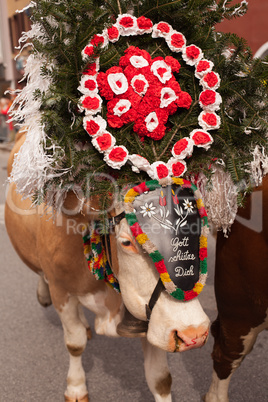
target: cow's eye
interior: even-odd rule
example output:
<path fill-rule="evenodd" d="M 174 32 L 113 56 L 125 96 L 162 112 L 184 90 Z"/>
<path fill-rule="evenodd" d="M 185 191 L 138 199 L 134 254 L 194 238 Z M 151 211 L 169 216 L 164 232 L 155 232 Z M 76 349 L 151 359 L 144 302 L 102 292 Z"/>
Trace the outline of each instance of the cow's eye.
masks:
<path fill-rule="evenodd" d="M 119 238 L 118 239 L 123 249 L 128 253 L 138 253 L 138 251 L 136 243 L 134 239 L 131 239 L 129 235 L 125 233 L 123 235 L 119 236 Z"/>
<path fill-rule="evenodd" d="M 122 245 L 126 247 L 132 246 L 131 245 L 131 241 L 129 240 L 124 240 L 123 242 L 122 240 Z"/>

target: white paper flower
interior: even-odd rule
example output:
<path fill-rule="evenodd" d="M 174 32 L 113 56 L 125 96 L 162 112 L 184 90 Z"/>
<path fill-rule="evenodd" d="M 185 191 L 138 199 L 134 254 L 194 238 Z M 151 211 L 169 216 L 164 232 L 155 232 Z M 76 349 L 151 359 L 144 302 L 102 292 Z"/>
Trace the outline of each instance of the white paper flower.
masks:
<path fill-rule="evenodd" d="M 151 70 L 155 76 L 159 79 L 161 83 L 165 84 L 172 76 L 172 72 L 171 67 L 164 62 L 164 60 L 158 60 L 154 62 L 153 62 L 151 66 Z"/>
<path fill-rule="evenodd" d="M 124 36 L 137 35 L 138 28 L 137 24 L 137 20 L 136 17 L 135 17 L 130 14 L 122 14 L 120 15 L 119 15 L 116 21 L 117 25 L 119 25 L 121 29 L 121 35 Z"/>
<path fill-rule="evenodd" d="M 97 94 L 95 93 L 91 95 L 85 95 L 80 98 L 81 102 L 81 106 L 79 103 L 78 106 L 81 112 L 85 110 L 85 114 L 88 115 L 92 115 L 96 114 L 100 112 L 102 108 L 102 98 Z"/>
<path fill-rule="evenodd" d="M 173 32 L 173 29 L 168 23 L 161 21 L 160 22 L 154 25 L 153 28 L 152 37 L 155 38 L 162 37 L 166 38 L 168 36 Z"/>
<path fill-rule="evenodd" d="M 128 111 L 131 107 L 131 102 L 129 100 L 125 99 L 120 99 L 115 106 L 113 110 L 114 115 L 121 117 L 119 116 L 121 116 Z"/>
<path fill-rule="evenodd" d="M 149 63 L 143 56 L 139 56 L 135 55 L 131 57 L 130 56 L 129 62 L 136 68 L 141 68 L 146 67 L 150 64 Z"/>
<path fill-rule="evenodd" d="M 114 146 L 110 151 L 106 152 L 105 151 L 104 161 L 110 166 L 114 169 L 120 169 L 127 162 L 128 158 L 128 150 L 123 146 Z"/>
<path fill-rule="evenodd" d="M 145 158 L 137 154 L 131 154 L 133 155 L 129 155 L 128 160 L 133 164 L 132 169 L 134 172 L 139 173 L 140 171 L 141 170 L 146 171 L 150 168 L 150 164 L 148 160 Z"/>
<path fill-rule="evenodd" d="M 159 121 L 157 116 L 155 112 L 151 112 L 145 119 L 146 127 L 149 132 L 153 132 L 157 127 L 159 125 Z"/>
<path fill-rule="evenodd" d="M 144 75 L 140 74 L 138 74 L 133 77 L 131 81 L 131 85 L 135 92 L 141 96 L 145 95 L 149 86 L 149 84 Z"/>
<path fill-rule="evenodd" d="M 140 206 L 141 212 L 143 216 L 144 217 L 148 215 L 149 218 L 153 217 L 151 216 L 157 213 L 155 211 L 156 207 L 152 205 L 154 204 L 151 202 L 149 205 L 147 202 L 143 205 L 145 206 Z"/>
<path fill-rule="evenodd" d="M 166 88 L 162 88 L 161 92 L 160 103 L 160 108 L 164 108 L 168 106 L 170 104 L 177 99 L 177 96 L 174 90 L 173 90 L 169 87 L 164 87 Z"/>
<path fill-rule="evenodd" d="M 200 83 L 203 87 L 203 89 L 210 89 L 215 90 L 219 88 L 220 84 L 220 78 L 219 74 L 212 71 L 207 73 L 206 73 L 200 81 Z"/>
<path fill-rule="evenodd" d="M 107 80 L 112 91 L 117 95 L 125 93 L 128 89 L 128 82 L 126 76 L 122 73 L 112 73 L 108 74 Z"/>
<path fill-rule="evenodd" d="M 210 130 L 217 129 L 220 127 L 221 123 L 221 118 L 216 113 L 212 112 L 208 112 L 202 111 L 199 116 L 198 118 L 198 122 L 201 127 L 205 130 Z"/>
<path fill-rule="evenodd" d="M 170 158 L 167 164 L 172 176 L 176 177 L 180 177 L 184 175 L 184 174 L 187 170 L 187 167 L 186 162 L 178 158 Z"/>
<path fill-rule="evenodd" d="M 220 94 L 213 90 L 205 90 L 201 92 L 199 98 L 199 104 L 201 108 L 203 108 L 204 111 L 210 111 L 212 112 L 220 109 L 220 105 L 222 102 L 222 98 Z"/>
<path fill-rule="evenodd" d="M 186 40 L 185 36 L 181 33 L 177 31 L 174 30 L 167 38 L 166 41 L 171 51 L 176 52 L 182 52 L 186 45 Z"/>
<path fill-rule="evenodd" d="M 87 95 L 88 95 L 99 92 L 98 91 L 98 87 L 97 83 L 96 76 L 88 75 L 83 75 L 80 81 L 80 85 L 78 88 L 78 89 L 82 94 Z"/>
<path fill-rule="evenodd" d="M 207 132 L 203 130 L 199 129 L 195 129 L 190 133 L 190 137 L 194 142 L 195 146 L 205 148 L 207 151 L 210 147 L 210 146 L 213 142 L 213 137 Z"/>
<path fill-rule="evenodd" d="M 201 59 L 196 65 L 195 70 L 195 74 L 196 78 L 200 79 L 209 72 L 211 72 L 214 66 L 214 64 L 213 62 L 206 59 Z"/>
<path fill-rule="evenodd" d="M 93 116 L 89 118 L 88 116 L 84 117 L 83 122 L 83 126 L 84 128 L 92 138 L 100 134 L 106 130 L 107 124 L 106 120 L 105 120 L 99 115 L 95 117 L 93 117 Z"/>
<path fill-rule="evenodd" d="M 201 49 L 198 47 L 194 45 L 190 45 L 190 46 L 185 47 L 182 52 L 182 57 L 183 59 L 188 65 L 193 66 L 199 62 L 202 58 L 203 57 L 203 53 Z"/>
<path fill-rule="evenodd" d="M 175 143 L 171 151 L 174 158 L 182 159 L 186 159 L 185 158 L 192 155 L 194 145 L 194 141 L 188 137 L 184 137 Z"/>
<path fill-rule="evenodd" d="M 108 132 L 107 131 L 103 133 L 97 136 L 96 136 L 92 139 L 92 143 L 95 148 L 101 153 L 111 150 L 112 147 L 114 147 L 116 141 L 114 137 Z"/>

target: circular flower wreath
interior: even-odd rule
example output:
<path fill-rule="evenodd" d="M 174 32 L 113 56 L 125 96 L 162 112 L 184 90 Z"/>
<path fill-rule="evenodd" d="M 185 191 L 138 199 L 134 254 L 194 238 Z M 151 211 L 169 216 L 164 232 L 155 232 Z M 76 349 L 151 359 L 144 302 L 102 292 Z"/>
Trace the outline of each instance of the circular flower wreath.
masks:
<path fill-rule="evenodd" d="M 184 159 L 192 155 L 194 146 L 209 149 L 214 139 L 207 131 L 220 128 L 220 117 L 215 113 L 220 107 L 222 100 L 220 94 L 216 92 L 220 84 L 220 78 L 218 74 L 212 71 L 214 65 L 211 61 L 204 59 L 202 50 L 193 44 L 186 47 L 186 39 L 183 34 L 175 30 L 167 22 L 160 22 L 154 25 L 151 20 L 143 16 L 138 18 L 128 14 L 118 15 L 116 22 L 112 27 L 104 29 L 103 33 L 94 35 L 89 44 L 84 48 L 82 53 L 84 58 L 94 58 L 93 62 L 89 64 L 81 79 L 79 89 L 82 94 L 79 107 L 81 111 L 85 111 L 85 116 L 83 122 L 84 128 L 91 138 L 94 146 L 99 152 L 104 154 L 104 161 L 114 169 L 119 169 L 129 161 L 132 165 L 132 170 L 136 172 L 143 170 L 153 179 L 169 179 L 183 175 L 187 169 Z M 110 42 L 114 43 L 119 40 L 120 36 L 141 35 L 146 34 L 152 34 L 152 38 L 163 37 L 172 52 L 181 53 L 184 61 L 195 68 L 195 75 L 199 80 L 202 90 L 199 96 L 199 104 L 202 110 L 198 118 L 199 127 L 191 131 L 189 137 L 185 137 L 176 142 L 171 150 L 172 156 L 167 163 L 160 161 L 150 164 L 147 159 L 137 154 L 130 154 L 125 146 L 116 144 L 116 139 L 107 129 L 107 122 L 110 127 L 119 128 L 128 123 L 134 122 L 133 129 L 142 139 L 146 136 L 156 140 L 163 138 L 166 129 L 165 125 L 170 115 L 175 113 L 178 107 L 189 109 L 192 100 L 189 94 L 181 89 L 173 74 L 179 72 L 180 64 L 176 59 L 170 56 L 152 58 L 147 51 L 132 46 L 125 50 L 125 55 L 120 58 L 119 65 L 111 68 L 105 72 L 99 72 L 99 57 L 95 54 L 97 47 L 104 48 Z M 102 96 L 107 100 L 107 121 L 101 116 L 102 106 Z"/>
<path fill-rule="evenodd" d="M 133 203 L 136 197 L 143 193 L 150 191 L 153 191 L 161 186 L 157 180 L 155 180 L 144 182 L 130 189 L 124 197 L 126 218 L 134 237 L 146 252 L 148 252 L 153 261 L 167 292 L 173 297 L 179 300 L 184 301 L 190 300 L 198 296 L 205 284 L 207 276 L 207 237 L 209 232 L 209 228 L 207 214 L 201 197 L 201 193 L 194 184 L 181 178 L 172 177 L 172 183 L 180 186 L 183 188 L 191 189 L 195 198 L 197 207 L 201 221 L 201 232 L 199 240 L 199 258 L 200 262 L 199 277 L 192 290 L 185 291 L 177 287 L 171 279 L 166 267 L 163 257 L 156 247 L 144 232 L 138 222 L 134 209 Z"/>

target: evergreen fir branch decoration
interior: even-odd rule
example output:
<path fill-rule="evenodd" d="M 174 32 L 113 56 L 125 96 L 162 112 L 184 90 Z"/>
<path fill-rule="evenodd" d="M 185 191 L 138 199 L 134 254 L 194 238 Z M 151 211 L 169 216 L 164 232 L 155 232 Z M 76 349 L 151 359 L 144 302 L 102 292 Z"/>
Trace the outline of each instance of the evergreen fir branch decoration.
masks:
<path fill-rule="evenodd" d="M 268 79 L 267 60 L 253 59 L 245 40 L 234 35 L 216 32 L 214 26 L 222 20 L 239 17 L 247 11 L 246 0 L 231 6 L 231 1 L 221 0 L 181 0 L 135 1 L 113 0 L 109 1 L 85 0 L 41 0 L 31 3 L 32 17 L 32 30 L 21 37 L 21 44 L 27 41 L 33 48 L 26 67 L 27 86 L 21 92 L 13 106 L 13 119 L 27 125 L 28 132 L 27 139 L 15 162 L 11 179 L 16 182 L 19 192 L 34 198 L 36 202 L 46 201 L 58 209 L 66 191 L 73 189 L 78 195 L 82 190 L 83 196 L 98 194 L 104 206 L 112 194 L 130 184 L 146 181 L 150 177 L 168 183 L 172 176 L 182 176 L 195 182 L 202 192 L 210 220 L 226 231 L 245 195 L 254 185 L 258 185 L 268 170 L 267 143 L 267 86 Z M 150 120 L 140 123 L 132 104 L 142 102 L 154 79 L 163 79 L 156 71 L 153 77 L 153 65 L 163 68 L 165 62 L 171 72 L 161 87 L 161 114 L 150 109 Z M 220 197 L 228 197 L 227 203 L 230 207 L 223 217 L 215 195 L 219 189 L 223 173 L 230 188 L 221 191 Z M 150 74 L 127 75 L 132 68 L 130 57 L 149 62 Z M 95 98 L 100 97 L 101 105 L 99 112 L 90 113 L 85 100 L 96 84 Z M 186 40 L 180 51 L 174 49 L 165 27 L 171 27 L 173 32 L 181 33 Z M 207 90 L 216 94 L 215 107 L 207 111 L 199 96 Z M 207 61 L 210 75 L 210 87 L 204 80 L 204 76 L 197 74 L 197 61 Z M 119 16 L 141 22 L 134 33 L 120 25 Z M 119 152 L 119 147 L 125 163 L 112 163 L 106 150 Z M 98 122 L 105 122 L 105 127 L 96 136 L 92 127 Z M 186 50 L 191 47 L 196 56 L 193 65 Z M 132 92 L 120 92 L 120 86 L 128 85 Z M 184 101 L 174 107 L 180 94 Z M 109 96 L 112 86 L 118 93 Z M 58 203 L 51 201 L 56 191 Z M 87 130 L 87 125 L 94 133 L 93 138 Z M 130 108 L 124 116 L 122 108 Z M 156 29 L 162 24 L 163 32 Z M 163 117 L 163 110 L 170 112 Z M 128 77 L 127 85 L 123 75 Z"/>

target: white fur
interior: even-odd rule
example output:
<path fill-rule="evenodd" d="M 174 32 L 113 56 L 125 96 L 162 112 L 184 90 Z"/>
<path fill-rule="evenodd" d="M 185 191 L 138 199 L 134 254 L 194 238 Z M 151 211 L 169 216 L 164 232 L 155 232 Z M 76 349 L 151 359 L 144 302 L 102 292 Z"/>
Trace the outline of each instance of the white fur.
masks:
<path fill-rule="evenodd" d="M 144 252 L 138 244 L 136 246 L 140 253 L 134 253 L 125 249 L 120 241 L 124 235 L 131 236 L 130 230 L 125 220 L 123 220 L 117 229 L 118 247 L 119 271 L 118 278 L 124 302 L 129 311 L 135 316 L 142 320 L 146 320 L 146 316 L 145 307 L 148 303 L 159 278 L 159 275 L 151 259 L 148 254 Z M 166 350 L 170 350 L 169 342 L 175 331 L 182 332 L 190 327 L 197 328 L 198 333 L 202 327 L 204 333 L 208 330 L 209 320 L 207 316 L 204 312 L 198 300 L 194 299 L 186 302 L 178 301 L 164 291 L 160 296 L 152 311 L 147 335 L 149 342 L 155 346 Z"/>
<path fill-rule="evenodd" d="M 145 375 L 147 382 L 148 386 L 154 397 L 156 402 L 171 402 L 171 393 L 164 395 L 160 395 L 157 389 L 157 384 L 158 380 L 163 380 L 169 375 L 169 371 L 166 352 L 160 349 L 155 347 L 148 342 L 146 338 L 142 338 L 142 342 L 144 357 L 144 363 Z"/>

